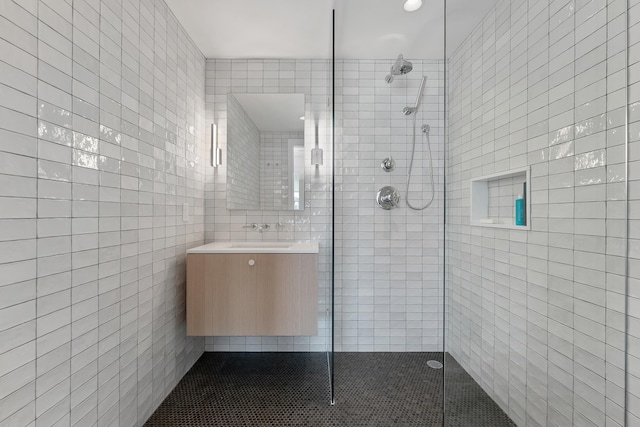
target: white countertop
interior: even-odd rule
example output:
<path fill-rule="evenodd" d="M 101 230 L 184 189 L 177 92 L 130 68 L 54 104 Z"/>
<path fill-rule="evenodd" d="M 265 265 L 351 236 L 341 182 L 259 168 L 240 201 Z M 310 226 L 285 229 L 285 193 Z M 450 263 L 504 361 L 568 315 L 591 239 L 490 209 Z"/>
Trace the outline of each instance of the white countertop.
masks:
<path fill-rule="evenodd" d="M 235 241 L 233 242 L 214 242 L 187 250 L 187 253 L 278 253 L 319 253 L 319 247 L 317 242 L 307 243 L 301 243 L 285 241 L 259 241 L 255 242 Z"/>

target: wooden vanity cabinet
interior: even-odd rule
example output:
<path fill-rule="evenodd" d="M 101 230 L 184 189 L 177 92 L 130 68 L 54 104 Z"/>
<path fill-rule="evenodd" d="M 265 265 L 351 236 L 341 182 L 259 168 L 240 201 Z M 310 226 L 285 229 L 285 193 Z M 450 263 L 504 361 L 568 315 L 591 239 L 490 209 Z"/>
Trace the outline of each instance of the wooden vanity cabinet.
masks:
<path fill-rule="evenodd" d="M 310 336 L 317 335 L 317 254 L 259 254 L 189 253 L 187 257 L 187 334 L 191 336 Z"/>

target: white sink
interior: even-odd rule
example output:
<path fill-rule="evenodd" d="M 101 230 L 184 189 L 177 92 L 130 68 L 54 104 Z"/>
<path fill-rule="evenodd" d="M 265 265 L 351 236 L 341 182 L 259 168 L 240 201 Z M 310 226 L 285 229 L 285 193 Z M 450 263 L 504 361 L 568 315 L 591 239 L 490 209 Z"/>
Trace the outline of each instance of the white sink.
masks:
<path fill-rule="evenodd" d="M 236 241 L 232 242 L 215 242 L 187 250 L 187 253 L 319 253 L 319 247 L 317 242 L 308 243 L 286 242 L 262 241 Z"/>
<path fill-rule="evenodd" d="M 274 248 L 289 249 L 293 244 L 286 242 L 230 242 L 230 247 L 235 248 L 247 248 L 245 249 L 254 248 L 258 248 L 263 249 Z"/>

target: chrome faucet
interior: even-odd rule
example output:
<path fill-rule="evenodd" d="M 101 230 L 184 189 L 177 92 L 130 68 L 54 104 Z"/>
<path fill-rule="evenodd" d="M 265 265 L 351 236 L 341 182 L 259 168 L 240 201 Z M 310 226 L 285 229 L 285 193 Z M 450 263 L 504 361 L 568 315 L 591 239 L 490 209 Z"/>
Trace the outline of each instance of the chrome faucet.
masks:
<path fill-rule="evenodd" d="M 261 224 L 253 223 L 251 224 L 247 224 L 241 228 L 250 229 L 253 231 L 257 231 L 260 233 L 262 233 L 271 229 L 271 226 L 268 224 Z"/>

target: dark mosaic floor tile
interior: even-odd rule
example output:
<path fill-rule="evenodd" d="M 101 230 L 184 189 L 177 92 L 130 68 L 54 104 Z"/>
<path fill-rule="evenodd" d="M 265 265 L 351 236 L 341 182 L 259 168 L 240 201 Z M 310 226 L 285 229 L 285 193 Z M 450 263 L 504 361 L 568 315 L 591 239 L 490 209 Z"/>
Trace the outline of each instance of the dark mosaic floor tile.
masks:
<path fill-rule="evenodd" d="M 445 405 L 445 427 L 503 427 L 511 427 L 516 425 L 457 362 L 453 357 L 448 354 L 446 358 Z"/>
<path fill-rule="evenodd" d="M 399 426 L 442 426 L 443 370 L 428 369 L 426 362 L 431 359 L 442 359 L 442 353 L 337 353 L 335 357 L 336 405 L 329 405 L 329 387 L 326 355 L 322 353 L 205 353 L 151 417 L 145 426 L 354 426 L 380 427 Z M 500 409 L 452 358 L 447 358 L 447 411 L 446 426 L 514 426 Z"/>

